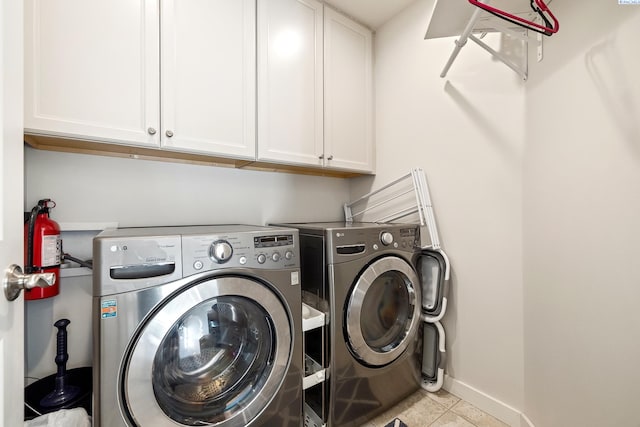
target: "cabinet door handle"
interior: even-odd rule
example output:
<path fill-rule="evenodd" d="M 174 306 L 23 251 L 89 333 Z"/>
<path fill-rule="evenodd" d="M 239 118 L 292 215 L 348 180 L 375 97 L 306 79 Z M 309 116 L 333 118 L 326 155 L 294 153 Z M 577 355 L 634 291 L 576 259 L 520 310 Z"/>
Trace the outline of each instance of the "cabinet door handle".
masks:
<path fill-rule="evenodd" d="M 174 134 L 173 133 L 171 130 L 167 130 L 165 133 L 168 138 L 169 136 L 169 138 L 173 137 Z"/>
<path fill-rule="evenodd" d="M 156 133 L 156 129 L 155 129 L 151 127 L 149 127 L 148 130 L 148 134 L 153 135 L 157 134 Z"/>
<path fill-rule="evenodd" d="M 318 158 L 321 160 L 324 159 L 324 155 L 320 155 Z"/>
<path fill-rule="evenodd" d="M 327 159 L 328 160 L 330 161 L 333 160 L 333 155 L 329 155 Z"/>

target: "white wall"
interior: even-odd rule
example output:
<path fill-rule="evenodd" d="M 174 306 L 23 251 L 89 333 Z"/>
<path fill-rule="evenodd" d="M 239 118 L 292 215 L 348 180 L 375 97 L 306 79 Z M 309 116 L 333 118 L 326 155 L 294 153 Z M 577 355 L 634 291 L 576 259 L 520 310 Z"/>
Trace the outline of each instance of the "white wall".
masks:
<path fill-rule="evenodd" d="M 120 227 L 140 226 L 204 224 L 265 224 L 278 221 L 318 221 L 339 220 L 343 218 L 342 204 L 349 199 L 348 180 L 343 179 L 149 161 L 43 151 L 25 148 L 25 211 L 29 211 L 42 198 L 51 198 L 58 204 L 51 212 L 51 218 L 60 223 L 94 223 L 117 222 Z M 87 366 L 91 360 L 91 276 L 62 277 L 60 295 L 44 300 L 27 302 L 26 318 L 27 376 L 39 378 L 55 372 L 55 329 L 52 324 L 61 317 L 68 317 L 72 322 L 69 327 L 69 368 Z M 90 247 L 74 237 L 73 246 L 64 246 L 65 251 L 81 259 L 91 258 Z M 71 242 L 69 233 L 63 233 L 63 241 Z M 92 234 L 87 232 L 87 239 L 91 240 Z"/>
<path fill-rule="evenodd" d="M 433 0 L 419 0 L 376 32 L 375 43 L 377 174 L 375 178 L 358 178 L 352 188 L 353 198 L 409 172 L 410 168 L 421 167 L 426 171 L 444 248 L 451 258 L 453 269 L 453 286 L 450 305 L 444 321 L 447 337 L 448 364 L 447 371 L 457 384 L 472 387 L 516 408 L 522 408 L 524 401 L 523 366 L 522 236 L 522 200 L 521 185 L 524 115 L 524 91 L 522 82 L 509 68 L 492 60 L 485 51 L 469 42 L 444 80 L 439 75 L 454 45 L 452 38 L 423 40 Z"/>
<path fill-rule="evenodd" d="M 561 23 L 560 33 L 544 41 L 545 58 L 541 64 L 532 64 L 530 81 L 526 85 L 527 130 L 524 177 L 525 385 L 525 412 L 537 427 L 585 426 L 637 427 L 640 423 L 637 407 L 640 397 L 640 265 L 638 261 L 640 230 L 640 6 L 620 6 L 614 0 L 585 2 L 554 1 L 552 6 Z"/>
<path fill-rule="evenodd" d="M 348 180 L 344 179 L 194 165 L 43 151 L 25 148 L 25 211 L 36 205 L 38 198 L 52 198 L 57 204 L 51 215 L 57 222 L 87 222 L 114 221 L 123 227 L 138 226 L 205 224 L 265 224 L 271 221 L 306 221 L 339 219 L 343 218 L 342 205 L 348 198 Z"/>

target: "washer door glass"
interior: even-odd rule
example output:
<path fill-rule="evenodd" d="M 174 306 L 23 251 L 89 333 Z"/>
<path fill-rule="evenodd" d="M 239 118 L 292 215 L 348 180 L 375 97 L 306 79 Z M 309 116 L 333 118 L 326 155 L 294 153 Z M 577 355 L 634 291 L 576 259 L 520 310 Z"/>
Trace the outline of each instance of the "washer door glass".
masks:
<path fill-rule="evenodd" d="M 234 277 L 209 280 L 187 289 L 168 302 L 147 321 L 131 353 L 130 364 L 124 376 L 128 410 L 138 425 L 161 425 L 167 418 L 180 425 L 198 425 L 243 426 L 261 412 L 276 393 L 281 384 L 290 359 L 291 343 L 291 329 L 287 313 L 279 299 L 266 285 L 256 281 Z"/>
<path fill-rule="evenodd" d="M 389 256 L 379 259 L 367 267 L 359 277 L 350 295 L 345 309 L 346 329 L 351 350 L 359 360 L 369 365 L 380 366 L 390 363 L 402 354 L 413 338 L 415 341 L 420 315 L 420 293 L 419 280 L 412 266 L 401 258 Z"/>

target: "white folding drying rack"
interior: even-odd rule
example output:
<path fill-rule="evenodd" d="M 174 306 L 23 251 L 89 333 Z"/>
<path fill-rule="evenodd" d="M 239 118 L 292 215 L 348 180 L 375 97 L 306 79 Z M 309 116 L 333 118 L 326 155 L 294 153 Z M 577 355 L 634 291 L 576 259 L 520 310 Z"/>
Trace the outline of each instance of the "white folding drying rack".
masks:
<path fill-rule="evenodd" d="M 363 216 L 366 212 L 372 212 L 376 209 L 382 210 L 381 216 L 370 220 L 372 222 L 386 223 L 396 221 L 414 214 L 418 214 L 421 226 L 426 227 L 431 241 L 421 245 L 423 249 L 441 250 L 441 247 L 430 195 L 424 171 L 419 168 L 415 168 L 405 175 L 392 182 L 349 203 L 343 204 L 346 222 L 353 222 L 354 218 Z M 389 208 L 393 201 L 400 203 L 409 204 L 409 206 L 390 213 L 383 211 Z M 370 201 L 374 202 L 353 213 L 354 208 L 363 205 Z"/>
<path fill-rule="evenodd" d="M 386 223 L 400 220 L 415 214 L 419 217 L 421 228 L 421 248 L 431 250 L 439 253 L 445 261 L 444 282 L 448 283 L 450 279 L 450 266 L 448 257 L 441 247 L 432 203 L 425 174 L 421 168 L 413 168 L 409 173 L 378 189 L 366 194 L 352 202 L 343 204 L 346 222 L 353 222 L 356 217 L 360 219 L 368 212 L 373 219 L 366 219 L 371 222 Z M 440 339 L 439 344 L 440 362 L 437 368 L 437 378 L 436 382 L 423 380 L 422 387 L 431 393 L 437 391 L 442 387 L 444 378 L 444 367 L 446 359 L 445 346 L 445 333 L 440 321 L 446 312 L 447 302 L 446 291 L 442 301 L 442 307 L 438 316 L 427 316 L 423 313 L 422 318 L 424 322 L 433 324 L 439 332 Z M 429 243 L 423 240 L 425 227 L 429 237 Z M 398 205 L 405 206 L 397 210 L 391 205 Z"/>

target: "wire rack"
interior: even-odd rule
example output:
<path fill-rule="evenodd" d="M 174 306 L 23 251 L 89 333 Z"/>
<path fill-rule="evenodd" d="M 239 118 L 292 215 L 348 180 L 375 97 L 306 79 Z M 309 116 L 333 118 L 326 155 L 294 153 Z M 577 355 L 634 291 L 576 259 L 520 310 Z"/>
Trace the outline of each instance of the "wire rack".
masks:
<path fill-rule="evenodd" d="M 422 227 L 426 227 L 430 241 L 422 243 L 423 249 L 440 250 L 441 246 L 433 208 L 425 173 L 421 168 L 413 168 L 409 173 L 378 189 L 366 194 L 351 202 L 344 204 L 345 221 L 362 220 L 366 214 L 370 217 L 369 221 L 383 223 L 392 222 L 417 216 Z"/>

